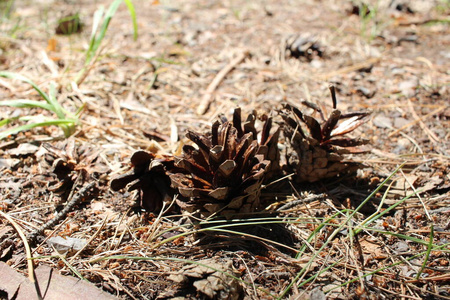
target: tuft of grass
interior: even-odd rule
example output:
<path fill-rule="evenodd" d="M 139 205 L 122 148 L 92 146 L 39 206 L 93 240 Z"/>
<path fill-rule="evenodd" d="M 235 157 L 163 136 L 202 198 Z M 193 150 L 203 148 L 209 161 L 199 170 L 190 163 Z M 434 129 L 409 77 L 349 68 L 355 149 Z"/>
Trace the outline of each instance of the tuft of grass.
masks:
<path fill-rule="evenodd" d="M 90 40 L 89 46 L 86 52 L 85 66 L 79 73 L 75 81 L 79 85 L 85 79 L 91 68 L 89 65 L 93 63 L 99 55 L 100 47 L 104 39 L 110 23 L 118 8 L 123 1 L 127 6 L 131 16 L 133 24 L 133 37 L 135 41 L 138 35 L 138 31 L 136 15 L 134 6 L 131 0 L 114 0 L 106 12 L 104 7 L 102 6 L 94 13 L 92 30 Z"/>
<path fill-rule="evenodd" d="M 136 41 L 137 37 L 137 24 L 135 10 L 133 5 L 130 0 L 115 0 L 110 6 L 106 12 L 102 5 L 94 14 L 93 25 L 91 34 L 89 47 L 86 54 L 86 59 L 85 63 L 89 64 L 96 54 L 104 38 L 110 23 L 118 8 L 121 3 L 125 2 L 131 15 L 133 23 L 134 34 L 133 36 Z M 100 27 L 101 21 L 102 23 Z"/>
<path fill-rule="evenodd" d="M 0 120 L 0 127 L 4 126 L 14 121 L 26 122 L 26 124 L 11 128 L 0 132 L 0 140 L 17 133 L 29 130 L 33 128 L 54 125 L 59 126 L 63 131 L 66 138 L 74 133 L 76 125 L 79 123 L 78 119 L 84 105 L 74 114 L 69 113 L 59 104 L 56 98 L 56 89 L 54 83 L 51 83 L 48 95 L 31 80 L 19 74 L 5 71 L 1 71 L 0 76 L 1 77 L 17 80 L 30 84 L 39 94 L 45 101 L 40 101 L 25 99 L 17 99 L 0 101 L 0 106 L 5 106 L 21 108 L 40 108 L 54 113 L 57 118 L 47 118 L 39 116 L 23 116 L 4 119 Z M 105 36 L 110 23 L 120 4 L 124 1 L 127 6 L 132 19 L 134 32 L 133 36 L 136 41 L 137 37 L 137 23 L 135 9 L 131 0 L 114 0 L 105 13 L 104 7 L 100 7 L 95 13 L 89 47 L 86 53 L 85 66 L 79 73 L 75 81 L 79 85 L 87 76 L 91 68 L 89 65 L 93 63 L 98 56 L 100 47 Z M 14 1 L 9 0 L 7 8 L 10 9 Z"/>
<path fill-rule="evenodd" d="M 8 0 L 4 1 L 0 1 L 0 7 L 1 11 L 0 16 L 1 19 L 4 19 L 9 17 L 12 11 L 13 6 L 14 2 L 14 0 Z"/>
<path fill-rule="evenodd" d="M 389 188 L 384 194 L 379 208 L 377 212 L 362 221 L 358 221 L 354 218 L 358 211 L 373 198 L 376 193 L 404 166 L 402 164 L 387 178 L 354 210 L 350 209 L 345 209 L 337 212 L 333 215 L 316 226 L 315 230 L 311 233 L 306 242 L 299 250 L 296 258 L 300 258 L 305 253 L 308 248 L 309 243 L 313 242 L 317 236 L 326 226 L 335 228 L 328 238 L 323 244 L 312 256 L 303 268 L 297 273 L 295 277 L 280 295 L 277 299 L 284 299 L 295 284 L 299 288 L 313 280 L 321 273 L 339 263 L 339 261 L 334 263 L 309 277 L 306 276 L 311 265 L 318 259 L 320 259 L 320 253 L 326 249 L 337 235 L 345 229 L 347 229 L 348 233 L 347 239 L 351 240 L 356 235 L 362 232 L 375 233 L 383 235 L 388 235 L 427 247 L 426 251 L 419 253 L 413 257 L 416 258 L 425 255 L 422 267 L 417 276 L 420 276 L 427 264 L 431 251 L 446 248 L 449 244 L 442 246 L 433 243 L 433 226 L 431 229 L 429 240 L 421 239 L 415 236 L 382 230 L 378 228 L 368 226 L 382 217 L 413 196 L 418 194 L 419 190 L 401 199 L 386 209 L 381 209 L 388 192 Z M 377 270 L 373 271 L 367 272 L 336 287 L 338 288 L 360 280 L 366 277 L 396 266 L 412 259 L 408 258 L 394 262 Z M 332 289 L 324 292 L 327 293 L 332 291 Z M 343 220 L 337 218 L 344 217 Z"/>
<path fill-rule="evenodd" d="M 2 31 L 2 36 L 0 37 L 16 38 L 18 32 L 22 29 L 23 25 L 23 19 L 13 14 L 14 8 L 14 4 L 15 0 L 0 0 L 0 31 Z M 0 38 L 0 50 L 2 47 L 2 42 Z"/>
<path fill-rule="evenodd" d="M 36 127 L 41 127 L 53 125 L 59 126 L 63 131 L 65 137 L 68 137 L 74 133 L 76 126 L 79 122 L 78 119 L 83 107 L 83 105 L 74 115 L 63 108 L 56 98 L 56 91 L 55 84 L 51 82 L 49 93 L 46 93 L 32 81 L 23 75 L 6 71 L 0 71 L 0 77 L 2 77 L 17 80 L 30 84 L 45 101 L 40 101 L 25 99 L 5 100 L 0 102 L 0 106 L 6 106 L 20 108 L 40 108 L 56 114 L 56 118 L 47 118 L 39 116 L 23 116 L 10 118 L 6 118 L 0 121 L 0 127 L 15 121 L 27 122 L 26 124 L 11 128 L 0 132 L 0 140 L 5 138 L 11 135 L 16 134 L 22 131 L 26 131 Z"/>
<path fill-rule="evenodd" d="M 360 28 L 360 36 L 368 42 L 372 42 L 381 32 L 387 25 L 386 22 L 387 22 L 386 16 L 382 16 L 379 9 L 379 5 L 378 1 L 372 4 L 367 4 L 359 0 L 357 4 L 359 8 Z"/>

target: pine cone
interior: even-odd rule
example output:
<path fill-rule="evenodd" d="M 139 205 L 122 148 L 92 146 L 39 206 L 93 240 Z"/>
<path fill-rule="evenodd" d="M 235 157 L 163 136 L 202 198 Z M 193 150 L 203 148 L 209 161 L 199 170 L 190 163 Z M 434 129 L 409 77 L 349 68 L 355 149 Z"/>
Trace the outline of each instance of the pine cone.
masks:
<path fill-rule="evenodd" d="M 44 156 L 44 162 L 51 166 L 51 173 L 54 175 L 52 179 L 49 179 L 48 190 L 61 196 L 65 200 L 72 190 L 76 180 L 80 180 L 80 185 L 87 181 L 96 180 L 103 174 L 107 173 L 109 169 L 106 165 L 98 160 L 100 151 L 86 143 L 76 144 L 75 139 L 71 138 L 52 146 L 49 142 L 42 145 L 47 151 Z"/>
<path fill-rule="evenodd" d="M 174 195 L 174 191 L 170 186 L 170 180 L 166 172 L 174 168 L 174 160 L 170 157 L 164 157 L 157 159 L 155 154 L 140 150 L 135 152 L 131 158 L 131 163 L 133 166 L 133 171 L 131 172 L 117 177 L 112 180 L 110 186 L 113 191 L 117 191 L 124 188 L 131 183 L 127 191 L 139 190 L 136 201 L 137 206 L 141 207 L 150 212 L 159 212 L 163 206 L 163 202 L 170 203 L 172 200 Z"/>
<path fill-rule="evenodd" d="M 185 171 L 170 175 L 173 186 L 177 188 L 182 196 L 177 202 L 180 207 L 190 212 L 199 211 L 200 217 L 205 218 L 215 214 L 229 218 L 237 213 L 246 214 L 256 211 L 260 209 L 260 198 L 261 187 L 271 163 L 266 157 L 272 156 L 276 159 L 277 155 L 273 149 L 276 145 L 276 136 L 269 134 L 271 123 L 266 123 L 261 146 L 257 140 L 257 134 L 254 124 L 256 116 L 251 114 L 242 128 L 241 123 L 240 110 L 238 107 L 233 116 L 233 123 L 222 117 L 222 122 L 216 121 L 212 126 L 211 134 L 201 135 L 188 130 L 187 137 L 198 146 L 198 149 L 190 145 L 184 145 L 183 150 L 183 157 L 177 160 L 176 166 Z"/>
<path fill-rule="evenodd" d="M 230 276 L 227 274 L 239 275 L 233 267 L 232 261 L 219 261 L 215 259 L 204 259 L 195 264 L 191 264 L 184 267 L 175 274 L 170 275 L 168 279 L 178 284 L 173 289 L 169 289 L 163 296 L 163 299 L 193 299 L 192 294 L 196 294 L 199 299 L 234 300 L 243 299 L 244 292 L 243 287 L 237 279 Z"/>
<path fill-rule="evenodd" d="M 336 99 L 334 87 L 330 86 L 333 102 L 333 110 L 328 119 L 320 124 L 318 120 L 309 115 L 304 114 L 297 108 L 289 104 L 285 104 L 281 115 L 286 124 L 284 130 L 287 142 L 287 148 L 286 157 L 288 166 L 292 168 L 296 174 L 296 178 L 297 182 L 314 182 L 326 178 L 333 177 L 341 173 L 354 171 L 361 165 L 354 162 L 344 162 L 344 154 L 362 152 L 352 147 L 354 147 L 366 144 L 369 141 L 361 139 L 355 139 L 348 137 L 341 137 L 357 128 L 365 122 L 364 118 L 370 113 L 366 112 L 357 112 L 346 114 L 342 114 L 340 110 L 336 109 Z M 307 102 L 307 105 L 317 111 L 322 115 L 322 111 L 318 107 Z"/>
<path fill-rule="evenodd" d="M 291 35 L 286 39 L 285 44 L 286 53 L 290 56 L 304 60 L 309 62 L 315 58 L 319 57 L 323 57 L 324 51 L 323 47 L 318 40 L 318 38 L 310 34 L 295 34 Z"/>
<path fill-rule="evenodd" d="M 271 116 L 263 115 L 259 118 L 264 122 L 259 138 L 258 137 L 258 131 L 255 125 L 258 116 L 257 115 L 256 111 L 254 111 L 248 115 L 246 121 L 242 125 L 241 114 L 241 110 L 239 107 L 234 110 L 232 124 L 238 131 L 238 137 L 240 138 L 247 133 L 252 133 L 252 138 L 259 141 L 259 146 L 257 154 L 262 154 L 265 160 L 269 160 L 271 165 L 267 167 L 264 183 L 281 173 L 280 160 L 280 152 L 278 148 L 278 142 L 281 129 L 279 126 L 272 135 L 271 132 L 273 125 L 273 119 Z M 219 118 L 222 124 L 228 121 L 223 115 Z"/>

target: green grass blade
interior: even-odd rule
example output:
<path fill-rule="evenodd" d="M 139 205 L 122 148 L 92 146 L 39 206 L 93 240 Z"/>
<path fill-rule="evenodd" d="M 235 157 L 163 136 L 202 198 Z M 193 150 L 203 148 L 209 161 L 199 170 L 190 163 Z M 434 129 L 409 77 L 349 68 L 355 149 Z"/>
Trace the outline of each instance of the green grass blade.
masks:
<path fill-rule="evenodd" d="M 96 50 L 95 45 L 96 45 L 98 28 L 99 28 L 101 20 L 104 14 L 104 7 L 100 5 L 100 8 L 95 11 L 93 19 L 93 23 L 89 47 L 87 51 L 85 64 L 88 64 L 94 55 Z"/>
<path fill-rule="evenodd" d="M 318 277 L 322 274 L 324 273 L 335 266 L 336 265 L 340 263 L 343 259 L 341 257 L 341 259 L 335 262 L 324 268 L 319 272 L 313 275 L 307 279 L 305 280 L 300 284 L 297 286 L 300 288 L 302 287 L 311 281 L 315 280 Z"/>
<path fill-rule="evenodd" d="M 119 6 L 123 0 L 115 0 L 110 6 L 107 12 L 106 12 L 104 20 L 101 28 L 99 33 L 100 33 L 96 40 L 97 45 L 97 49 L 98 47 L 102 41 L 103 40 L 112 18 L 116 12 Z"/>
<path fill-rule="evenodd" d="M 89 282 L 87 279 L 82 276 L 80 272 L 67 261 L 64 256 L 58 253 L 58 252 L 52 244 L 52 246 L 53 250 L 57 253 L 57 257 L 61 259 L 66 266 L 79 278 L 84 281 Z"/>
<path fill-rule="evenodd" d="M 53 82 L 50 84 L 49 95 L 49 100 L 54 109 L 51 111 L 54 111 L 60 120 L 66 118 L 66 112 L 59 103 L 56 98 L 56 88 L 54 83 Z"/>
<path fill-rule="evenodd" d="M 430 229 L 430 234 L 428 246 L 423 263 L 420 270 L 419 271 L 416 276 L 416 279 L 419 279 L 424 270 L 426 266 L 432 249 L 433 249 L 434 231 L 434 226 L 432 223 Z"/>
<path fill-rule="evenodd" d="M 391 264 L 369 272 L 365 274 L 360 277 L 357 277 L 346 282 L 340 285 L 329 290 L 324 291 L 325 295 L 326 294 L 332 291 L 337 288 L 345 286 L 357 281 L 368 276 L 373 275 L 377 273 L 382 272 L 386 270 L 401 264 L 405 261 L 411 261 L 419 257 L 425 253 L 423 252 L 416 254 L 409 257 L 404 258 L 404 261 L 400 260 L 396 262 Z M 434 250 L 441 250 L 445 249 L 449 247 L 450 243 L 446 243 L 448 244 L 441 245 L 437 248 Z"/>
<path fill-rule="evenodd" d="M 133 25 L 133 38 L 136 42 L 138 35 L 138 28 L 136 14 L 134 6 L 131 0 L 123 0 L 127 6 L 132 19 Z"/>
<path fill-rule="evenodd" d="M 16 117 L 12 118 L 7 118 L 0 120 L 0 127 L 3 126 L 4 126 L 12 122 L 13 121 L 18 119 L 20 117 Z"/>
<path fill-rule="evenodd" d="M 94 14 L 93 24 L 89 47 L 87 52 L 85 64 L 89 64 L 92 59 L 95 55 L 99 48 L 105 36 L 111 20 L 115 14 L 119 6 L 123 1 L 127 6 L 132 19 L 133 25 L 133 37 L 136 41 L 138 34 L 138 28 L 135 8 L 131 0 L 115 0 L 109 7 L 105 14 L 104 12 L 104 8 L 100 7 Z M 103 22 L 100 26 L 100 24 L 103 17 Z"/>
<path fill-rule="evenodd" d="M 46 110 L 53 111 L 53 107 L 47 103 L 42 101 L 38 101 L 25 99 L 19 99 L 15 100 L 8 100 L 0 101 L 0 106 L 6 106 L 20 108 L 41 108 Z"/>
<path fill-rule="evenodd" d="M 349 210 L 345 209 L 334 214 L 327 219 L 323 222 L 318 225 L 310 235 L 306 241 L 308 243 L 310 243 L 314 238 L 317 233 L 324 227 L 331 224 L 331 221 L 335 219 L 338 216 L 348 211 Z M 307 246 L 305 243 L 300 249 L 299 253 L 295 256 L 298 260 L 303 254 L 305 250 L 306 252 Z"/>
<path fill-rule="evenodd" d="M 110 22 L 112 18 L 116 12 L 120 4 L 124 0 L 115 0 L 110 6 L 108 10 L 104 16 L 104 19 L 99 32 L 97 31 L 99 20 L 103 14 L 103 8 L 100 8 L 94 15 L 94 19 L 96 27 L 93 27 L 93 31 L 91 36 L 91 40 L 86 59 L 86 65 L 91 61 L 101 44 L 104 38 Z"/>
<path fill-rule="evenodd" d="M 330 242 L 345 226 L 363 206 L 388 182 L 404 165 L 404 163 L 399 166 L 378 186 L 352 213 L 348 215 L 345 222 L 339 225 L 328 238 L 325 243 L 321 246 L 311 258 L 309 262 L 299 271 L 295 277 L 291 282 L 285 289 L 277 299 L 283 299 L 287 294 L 292 287 L 307 270 L 319 254 Z M 315 229 L 308 239 L 310 242 L 320 229 Z M 306 249 L 306 245 L 303 245 L 296 257 L 298 258 Z M 349 210 L 344 210 L 339 212 L 332 216 L 332 218 L 338 215 L 348 211 Z M 317 227 L 321 227 L 326 226 L 321 224 L 321 225 Z"/>
<path fill-rule="evenodd" d="M 86 103 L 83 103 L 77 110 L 74 115 L 78 118 L 79 117 L 86 106 Z"/>
<path fill-rule="evenodd" d="M 383 186 L 387 184 L 387 183 L 405 164 L 405 162 L 404 162 L 393 171 L 377 188 L 354 210 L 350 217 L 353 217 L 369 200 L 378 193 L 378 192 Z"/>
<path fill-rule="evenodd" d="M 31 85 L 41 96 L 43 98 L 51 105 L 51 103 L 48 95 L 44 92 L 32 81 L 26 77 L 22 75 L 16 73 L 5 71 L 0 71 L 0 76 L 6 78 L 19 80 L 27 83 Z"/>
<path fill-rule="evenodd" d="M 40 127 L 53 125 L 62 126 L 74 126 L 77 122 L 77 120 L 69 119 L 62 119 L 57 120 L 52 120 L 34 123 L 27 124 L 19 126 L 0 132 L 0 140 L 5 138 L 11 135 L 19 133 L 19 132 L 29 130 L 36 127 Z"/>
<path fill-rule="evenodd" d="M 314 261 L 319 255 L 328 245 L 341 230 L 344 226 L 346 222 L 343 222 L 339 227 L 335 229 L 325 242 L 316 252 L 301 270 L 299 271 L 295 277 L 285 289 L 277 299 L 279 300 L 284 299 L 292 287 L 301 277 L 309 268 Z"/>
<path fill-rule="evenodd" d="M 352 234 L 356 235 L 357 234 L 363 230 L 363 228 L 367 228 L 365 227 L 370 224 L 389 212 L 413 196 L 418 194 L 422 190 L 418 190 L 413 193 L 396 202 L 394 205 L 392 205 L 385 210 L 375 216 L 371 216 L 369 220 L 362 222 L 365 223 L 360 225 L 355 229 Z"/>

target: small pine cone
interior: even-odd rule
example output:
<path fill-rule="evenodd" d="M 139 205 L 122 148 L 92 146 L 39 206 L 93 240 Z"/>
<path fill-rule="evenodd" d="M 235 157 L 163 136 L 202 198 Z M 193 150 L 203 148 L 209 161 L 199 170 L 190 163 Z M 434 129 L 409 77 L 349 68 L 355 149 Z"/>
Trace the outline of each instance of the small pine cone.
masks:
<path fill-rule="evenodd" d="M 242 284 L 235 278 L 240 275 L 233 267 L 232 260 L 224 261 L 224 259 L 219 260 L 215 259 L 204 259 L 195 264 L 188 264 L 167 278 L 177 284 L 174 289 L 170 289 L 163 295 L 162 299 L 181 299 L 181 295 L 186 299 L 193 299 L 187 295 L 194 287 L 197 294 L 196 299 L 227 299 L 232 300 L 243 299 L 244 290 Z M 179 297 L 172 298 L 175 294 Z M 228 276 L 232 273 L 234 276 Z"/>
<path fill-rule="evenodd" d="M 170 177 L 172 181 L 172 186 L 176 187 L 182 196 L 176 201 L 180 207 L 190 212 L 199 212 L 202 219 L 214 215 L 219 215 L 230 218 L 237 213 L 246 214 L 260 210 L 260 198 L 261 186 L 270 167 L 270 161 L 265 159 L 263 154 L 257 154 L 261 146 L 256 139 L 256 131 L 251 123 L 244 124 L 244 131 L 241 126 L 239 109 L 234 113 L 233 123 L 223 119 L 223 123 L 216 121 L 212 126 L 211 134 L 203 135 L 188 131 L 187 137 L 198 146 L 198 149 L 190 145 L 184 145 L 183 150 L 183 156 L 176 161 L 176 166 L 185 171 L 172 174 Z"/>
<path fill-rule="evenodd" d="M 167 171 L 174 169 L 174 163 L 173 158 L 168 157 L 164 157 L 157 159 L 155 154 L 140 150 L 134 153 L 131 158 L 131 163 L 133 167 L 133 171 L 115 178 L 111 181 L 110 186 L 113 191 L 118 191 L 129 185 L 128 191 L 138 190 L 137 198 L 136 200 L 137 206 L 141 207 L 150 212 L 159 212 L 163 206 L 163 202 L 170 204 L 174 195 L 174 191 L 170 186 L 170 180 Z"/>
<path fill-rule="evenodd" d="M 323 47 L 318 40 L 318 38 L 310 34 L 295 34 L 289 36 L 285 41 L 285 49 L 288 55 L 292 57 L 304 60 L 309 62 L 315 58 L 319 57 L 323 57 L 324 53 Z"/>
<path fill-rule="evenodd" d="M 297 108 L 289 104 L 285 104 L 281 115 L 285 123 L 284 131 L 287 142 L 287 146 L 286 157 L 288 166 L 292 168 L 296 175 L 297 182 L 314 182 L 326 178 L 330 178 L 342 173 L 354 171 L 360 167 L 360 164 L 353 162 L 345 162 L 345 154 L 362 152 L 355 147 L 362 145 L 367 144 L 368 140 L 350 138 L 341 136 L 354 130 L 365 122 L 364 118 L 370 113 L 366 112 L 357 112 L 343 115 L 340 110 L 336 109 L 336 103 L 334 91 L 334 87 L 330 87 L 332 94 L 334 108 L 328 119 L 320 124 L 318 120 L 309 115 L 304 114 Z M 318 107 L 308 104 L 312 108 L 322 113 Z"/>
<path fill-rule="evenodd" d="M 46 143 L 42 146 L 48 151 L 44 155 L 44 165 L 51 165 L 50 170 L 53 178 L 49 180 L 48 190 L 59 195 L 64 199 L 70 194 L 76 180 L 81 180 L 78 182 L 81 186 L 85 181 L 95 180 L 109 171 L 108 167 L 98 159 L 100 152 L 99 150 L 86 143 L 77 145 L 73 137 L 53 145 Z"/>

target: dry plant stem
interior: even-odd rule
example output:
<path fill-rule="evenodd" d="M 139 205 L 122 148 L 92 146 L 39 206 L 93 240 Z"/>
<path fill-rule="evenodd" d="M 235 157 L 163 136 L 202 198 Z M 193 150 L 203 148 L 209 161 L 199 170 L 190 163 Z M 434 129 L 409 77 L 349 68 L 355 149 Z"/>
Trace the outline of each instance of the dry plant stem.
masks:
<path fill-rule="evenodd" d="M 84 197 L 87 196 L 88 192 L 91 188 L 95 186 L 96 182 L 94 181 L 81 188 L 79 192 L 75 194 L 62 210 L 51 219 L 39 228 L 34 231 L 28 235 L 28 239 L 31 245 L 36 242 L 37 236 L 43 233 L 43 231 L 53 226 L 66 216 L 77 204 L 81 202 Z"/>
<path fill-rule="evenodd" d="M 358 274 L 361 289 L 365 291 L 365 283 L 363 277 L 362 278 L 363 274 L 361 267 L 363 268 L 364 268 L 364 260 L 362 256 L 361 246 L 360 246 L 357 235 L 354 236 L 350 235 L 350 245 L 352 246 L 348 251 L 350 255 L 350 256 L 353 260 L 356 268 L 356 271 Z M 358 260 L 355 254 L 354 251 L 358 251 L 358 255 L 361 257 Z M 353 230 L 353 227 L 350 221 L 349 223 L 349 230 Z M 360 268 L 359 263 L 362 263 Z"/>
<path fill-rule="evenodd" d="M 336 96 L 335 87 L 333 84 L 330 84 L 329 87 L 330 92 L 331 92 L 333 107 L 333 109 L 336 109 L 337 107 L 337 100 Z"/>
<path fill-rule="evenodd" d="M 245 268 L 250 279 L 251 284 L 253 289 L 253 293 L 256 300 L 258 298 L 257 289 L 255 284 L 254 279 L 250 270 L 246 262 L 245 261 L 239 254 L 235 253 L 234 253 L 241 261 L 243 264 Z"/>
<path fill-rule="evenodd" d="M 446 106 L 442 106 L 427 114 L 420 119 L 415 119 L 415 120 L 408 123 L 396 130 L 392 132 L 388 135 L 388 137 L 392 137 L 392 136 L 409 127 L 415 124 L 428 118 L 429 117 L 434 115 L 446 109 L 448 107 Z"/>
<path fill-rule="evenodd" d="M 228 73 L 230 72 L 239 64 L 246 58 L 250 55 L 249 51 L 245 51 L 234 59 L 228 64 L 220 71 L 209 85 L 197 109 L 197 115 L 201 115 L 205 114 L 213 98 L 213 94 Z"/>
<path fill-rule="evenodd" d="M 401 173 L 408 184 L 413 191 L 417 196 L 419 200 L 423 207 L 423 208 L 428 220 L 431 221 L 432 221 L 431 217 L 428 211 L 428 209 L 419 193 L 415 188 L 414 186 L 407 177 L 404 173 L 403 170 L 400 170 Z"/>
<path fill-rule="evenodd" d="M 27 261 L 28 269 L 28 274 L 29 280 L 33 283 L 35 283 L 34 270 L 33 262 L 31 254 L 31 252 L 29 244 L 25 235 L 18 224 L 7 214 L 0 210 L 0 216 L 4 217 L 7 220 L 11 223 L 19 235 L 22 240 L 23 241 L 26 252 Z"/>
<path fill-rule="evenodd" d="M 82 71 L 77 77 L 75 81 L 75 83 L 77 86 L 77 87 L 81 85 L 87 77 L 88 75 L 95 65 L 99 56 L 102 51 L 100 50 L 101 51 L 97 51 L 97 52 L 89 64 L 82 69 Z"/>
<path fill-rule="evenodd" d="M 435 144 L 439 142 L 439 138 L 428 128 L 417 114 L 415 110 L 414 109 L 412 102 L 408 99 L 408 105 L 412 114 L 416 121 L 418 121 L 420 126 L 425 132 L 428 136 L 431 142 L 432 142 Z"/>
<path fill-rule="evenodd" d="M 311 76 L 314 78 L 318 80 L 327 80 L 337 75 L 339 75 L 351 72 L 371 66 L 373 64 L 377 63 L 382 59 L 380 58 L 372 58 L 365 61 L 346 67 L 344 67 L 333 72 L 331 72 L 324 74 L 319 74 L 316 76 Z"/>
<path fill-rule="evenodd" d="M 32 255 L 33 254 L 38 250 L 40 246 L 44 245 L 48 239 L 52 237 L 62 226 L 67 223 L 65 219 L 64 221 L 59 224 L 59 225 L 55 227 L 53 231 L 41 241 L 39 245 L 36 245 L 35 249 L 32 251 Z"/>
<path fill-rule="evenodd" d="M 73 263 L 75 259 L 94 239 L 100 232 L 104 227 L 108 220 L 108 218 L 105 218 L 101 225 L 82 248 L 72 256 L 69 262 L 71 264 Z"/>
<path fill-rule="evenodd" d="M 129 208 L 125 214 L 123 214 L 119 221 L 119 222 L 116 227 L 115 231 L 110 243 L 108 251 L 112 251 L 113 246 L 115 250 L 120 243 L 119 242 L 118 240 L 117 243 L 115 247 L 114 247 L 114 241 L 116 238 L 118 234 L 118 231 L 120 226 L 124 220 L 124 219 L 128 214 L 131 210 L 133 208 Z"/>
<path fill-rule="evenodd" d="M 175 203 L 176 199 L 176 197 L 174 197 L 172 201 L 168 207 L 166 209 L 166 205 L 164 202 L 162 208 L 156 219 L 153 223 L 149 230 L 150 234 L 148 235 L 147 242 L 149 242 L 153 240 L 159 228 L 161 228 L 161 226 L 158 226 L 161 224 L 162 216 L 166 214 L 169 210 Z"/>

